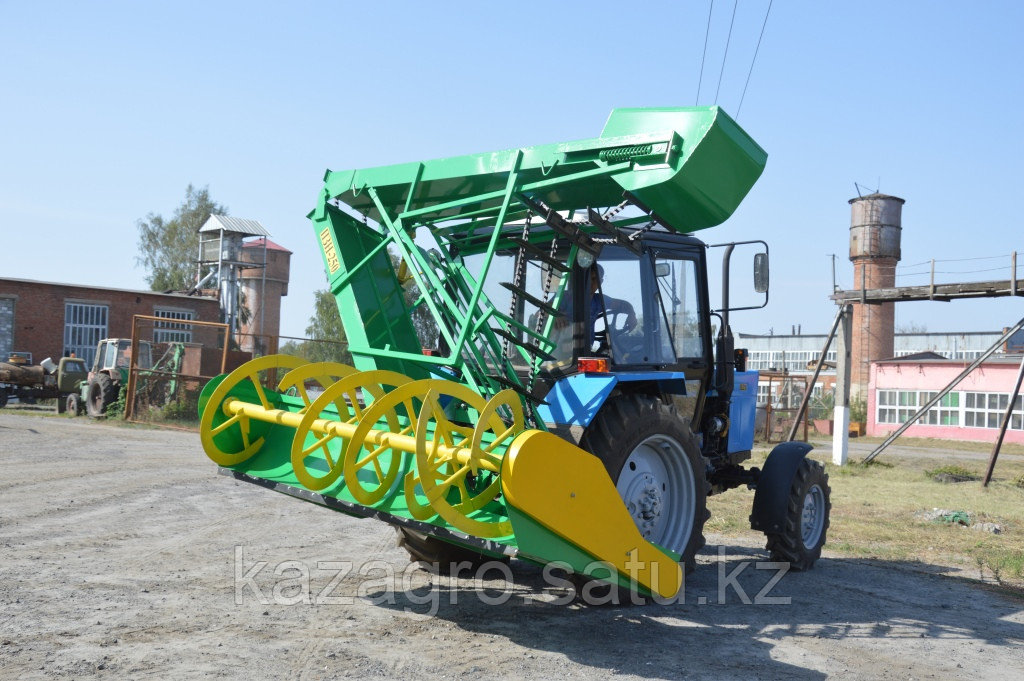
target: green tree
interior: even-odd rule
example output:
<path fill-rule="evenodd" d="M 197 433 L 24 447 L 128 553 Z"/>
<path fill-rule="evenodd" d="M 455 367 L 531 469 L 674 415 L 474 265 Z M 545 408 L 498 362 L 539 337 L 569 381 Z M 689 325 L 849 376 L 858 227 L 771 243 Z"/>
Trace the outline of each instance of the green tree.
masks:
<path fill-rule="evenodd" d="M 343 327 L 335 298 L 329 290 L 324 289 L 315 291 L 314 311 L 305 330 L 307 336 L 312 342 L 303 343 L 304 356 L 311 361 L 332 361 L 352 364 L 351 356 L 347 347 L 347 338 Z"/>
<path fill-rule="evenodd" d="M 289 340 L 279 346 L 278 353 L 302 358 L 306 358 L 306 354 L 305 342 L 294 340 Z"/>
<path fill-rule="evenodd" d="M 198 230 L 212 214 L 227 215 L 228 208 L 219 204 L 210 199 L 208 187 L 197 189 L 189 183 L 183 203 L 176 209 L 173 218 L 166 221 L 161 214 L 150 213 L 136 223 L 139 231 L 137 264 L 142 265 L 148 272 L 145 279 L 153 291 L 188 290 L 194 285 L 199 244 Z"/>

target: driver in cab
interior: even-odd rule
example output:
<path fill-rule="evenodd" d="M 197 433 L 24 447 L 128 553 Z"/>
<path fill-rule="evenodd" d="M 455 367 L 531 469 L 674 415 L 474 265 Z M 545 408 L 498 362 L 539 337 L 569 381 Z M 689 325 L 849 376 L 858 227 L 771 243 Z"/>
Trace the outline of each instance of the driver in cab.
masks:
<path fill-rule="evenodd" d="M 587 346 L 590 351 L 603 354 L 609 352 L 608 341 L 609 330 L 613 333 L 628 333 L 636 326 L 637 320 L 633 307 L 629 302 L 604 295 L 601 291 L 601 286 L 604 276 L 604 268 L 596 263 L 589 267 L 586 277 L 588 284 L 586 302 L 588 338 Z M 564 346 L 566 341 L 571 342 L 571 338 L 563 335 L 571 320 L 571 296 L 565 296 L 562 307 L 565 314 L 556 318 L 554 324 L 556 331 L 560 332 L 560 339 L 556 345 Z M 615 329 L 608 319 L 616 316 L 616 322 L 619 315 L 623 315 L 624 323 Z M 561 348 L 559 355 L 572 356 L 571 345 Z"/>
<path fill-rule="evenodd" d="M 600 289 L 604 278 L 604 270 L 602 266 L 595 263 L 590 267 L 589 278 L 588 303 L 588 317 L 589 343 L 592 348 L 598 333 L 598 321 L 603 318 L 607 332 L 620 331 L 626 334 L 636 326 L 637 320 L 632 305 L 626 301 L 610 297 L 603 294 Z M 625 321 L 621 329 L 612 329 L 608 318 L 617 315 L 625 315 Z M 597 351 L 606 351 L 607 347 L 602 347 Z M 606 342 L 601 345 L 606 346 Z"/>

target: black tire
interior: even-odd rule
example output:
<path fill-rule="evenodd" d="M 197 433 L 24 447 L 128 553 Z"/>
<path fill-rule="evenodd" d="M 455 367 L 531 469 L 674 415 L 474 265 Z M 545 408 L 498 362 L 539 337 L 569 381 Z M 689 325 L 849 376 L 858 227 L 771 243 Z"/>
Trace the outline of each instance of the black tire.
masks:
<path fill-rule="evenodd" d="M 6 389 L 0 388 L 0 408 L 4 408 L 8 402 L 8 395 Z"/>
<path fill-rule="evenodd" d="M 65 414 L 67 406 L 65 396 L 58 394 L 56 401 L 56 412 L 59 414 Z"/>
<path fill-rule="evenodd" d="M 768 550 L 773 561 L 788 562 L 793 570 L 810 570 L 819 557 L 826 540 L 831 506 L 827 472 L 819 462 L 809 459 L 803 459 L 791 483 L 784 532 L 776 534 L 766 533 Z"/>
<path fill-rule="evenodd" d="M 117 388 L 114 386 L 110 376 L 101 373 L 96 375 L 89 383 L 87 405 L 87 410 L 90 417 L 97 418 L 103 417 L 108 406 L 115 400 L 117 393 Z"/>
<path fill-rule="evenodd" d="M 408 552 L 412 561 L 421 563 L 426 570 L 435 574 L 451 575 L 454 566 L 465 562 L 469 563 L 473 572 L 481 565 L 489 561 L 500 560 L 507 562 L 508 558 L 497 558 L 440 540 L 434 537 L 402 527 L 395 527 L 397 535 L 397 545 Z M 460 570 L 464 575 L 466 570 Z"/>
<path fill-rule="evenodd" d="M 707 509 L 708 483 L 706 477 L 706 463 L 687 421 L 682 418 L 675 407 L 655 397 L 639 395 L 622 395 L 609 400 L 585 432 L 580 446 L 601 459 L 641 532 L 648 540 L 679 553 L 686 575 L 695 570 L 697 553 L 705 544 L 703 527 L 710 514 Z M 658 463 L 665 468 L 659 473 Z"/>
<path fill-rule="evenodd" d="M 83 408 L 79 394 L 75 393 L 71 393 L 66 396 L 65 403 L 65 411 L 72 416 L 80 416 L 83 412 Z"/>

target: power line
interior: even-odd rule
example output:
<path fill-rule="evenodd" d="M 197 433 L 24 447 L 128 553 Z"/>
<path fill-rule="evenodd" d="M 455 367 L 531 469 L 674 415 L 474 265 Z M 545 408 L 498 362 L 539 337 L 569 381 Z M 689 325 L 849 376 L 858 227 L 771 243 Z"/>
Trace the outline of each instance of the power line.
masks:
<path fill-rule="evenodd" d="M 704 47 L 702 57 L 697 93 L 695 101 L 695 106 L 699 105 L 699 98 L 702 81 L 703 70 L 705 65 L 706 53 L 710 30 L 710 26 L 713 9 L 714 0 L 711 0 L 709 9 Z"/>
<path fill-rule="evenodd" d="M 969 274 L 990 272 L 1005 271 L 1007 267 L 999 267 L 995 268 L 980 269 L 968 270 L 936 270 L 933 272 L 928 271 L 922 272 L 898 273 L 897 276 L 903 277 L 916 276 L 924 276 L 932 274 Z"/>
<path fill-rule="evenodd" d="M 936 260 L 936 262 L 961 262 L 982 260 L 1003 259 L 1007 257 L 1006 255 L 1000 255 L 996 256 L 989 256 L 968 258 Z"/>
<path fill-rule="evenodd" d="M 924 261 L 918 263 L 898 266 L 901 268 L 911 268 L 919 266 L 928 265 L 932 264 L 932 262 L 938 263 L 951 262 L 959 262 L 1003 259 L 1007 258 L 1007 254 L 1002 255 L 984 256 L 968 258 L 950 259 L 939 259 Z"/>
<path fill-rule="evenodd" d="M 765 16 L 762 27 L 752 60 L 751 64 L 738 107 L 736 113 L 736 118 L 738 120 L 749 82 L 756 60 L 765 29 L 772 5 L 772 0 L 770 0 Z"/>
<path fill-rule="evenodd" d="M 738 2 L 738 0 L 734 0 L 734 8 L 727 38 L 727 41 L 723 58 L 718 85 L 716 92 L 714 103 L 717 104 L 725 66 L 727 59 L 728 51 L 731 40 L 731 35 L 733 28 Z"/>

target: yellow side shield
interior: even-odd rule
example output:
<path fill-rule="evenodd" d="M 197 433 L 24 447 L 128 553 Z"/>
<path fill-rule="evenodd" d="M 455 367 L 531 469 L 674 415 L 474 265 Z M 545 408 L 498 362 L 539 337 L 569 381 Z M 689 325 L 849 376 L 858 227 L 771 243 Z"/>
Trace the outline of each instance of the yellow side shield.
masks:
<path fill-rule="evenodd" d="M 504 458 L 501 473 L 502 490 L 508 504 L 542 526 L 549 532 L 570 543 L 598 561 L 608 562 L 619 572 L 620 578 L 637 584 L 653 593 L 666 598 L 674 596 L 683 584 L 683 573 L 678 562 L 643 537 L 630 516 L 604 466 L 598 458 L 551 433 L 532 430 L 523 433 L 514 440 Z"/>

